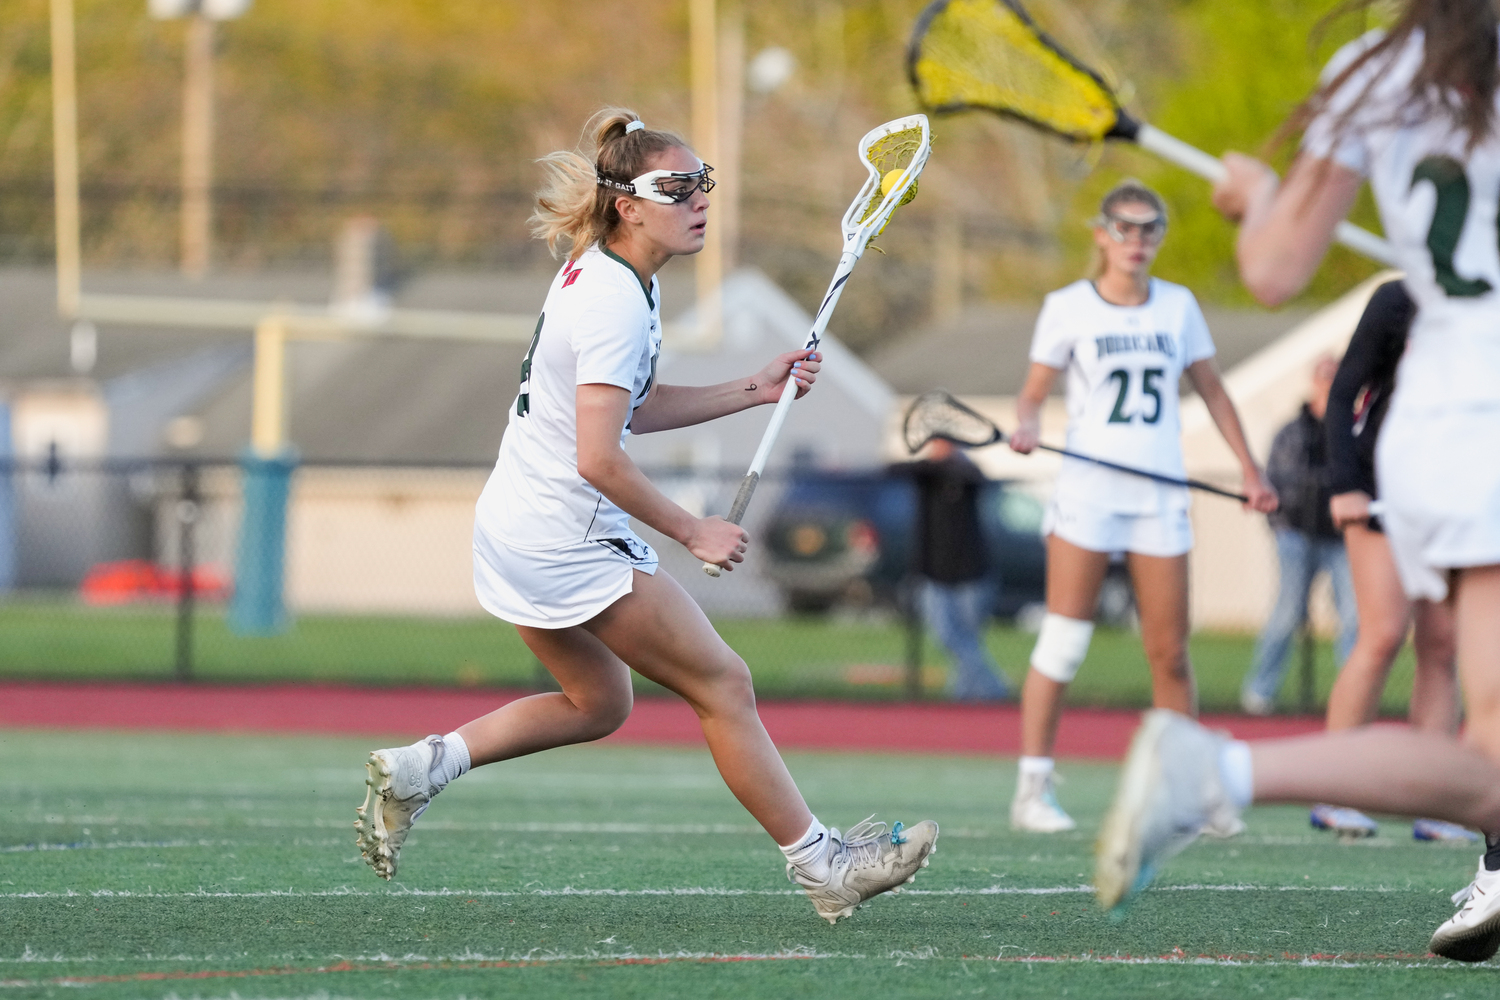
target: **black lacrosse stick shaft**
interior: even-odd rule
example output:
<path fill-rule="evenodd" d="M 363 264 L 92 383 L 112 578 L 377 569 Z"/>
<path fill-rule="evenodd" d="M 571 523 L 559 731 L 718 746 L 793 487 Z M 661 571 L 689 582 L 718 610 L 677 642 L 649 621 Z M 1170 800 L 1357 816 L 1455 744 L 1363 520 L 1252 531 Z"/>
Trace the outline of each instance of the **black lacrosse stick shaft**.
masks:
<path fill-rule="evenodd" d="M 1168 484 L 1201 490 L 1245 503 L 1249 502 L 1247 496 L 1215 486 L 1205 482 L 1189 478 L 1182 479 L 1116 463 L 1103 459 L 1044 444 L 1037 444 L 1039 449 L 1076 459 L 1093 463 L 1104 467 Z"/>

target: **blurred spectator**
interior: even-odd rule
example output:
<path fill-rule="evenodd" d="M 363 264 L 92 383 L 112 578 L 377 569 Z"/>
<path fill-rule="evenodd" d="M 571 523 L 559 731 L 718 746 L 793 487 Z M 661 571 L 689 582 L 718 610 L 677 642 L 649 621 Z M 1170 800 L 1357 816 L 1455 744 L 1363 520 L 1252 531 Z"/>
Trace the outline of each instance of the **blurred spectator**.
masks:
<path fill-rule="evenodd" d="M 979 515 L 979 493 L 986 479 L 970 459 L 949 440 L 938 438 L 928 444 L 925 459 L 893 467 L 894 474 L 913 477 L 918 489 L 918 521 L 916 535 L 916 571 L 921 578 L 920 601 L 925 622 L 952 657 L 956 668 L 950 685 L 952 698 L 969 701 L 1010 699 L 1012 693 L 983 642 L 982 633 L 993 606 L 994 593 L 987 577 L 987 548 Z"/>
<path fill-rule="evenodd" d="M 1245 711 L 1256 716 L 1272 713 L 1296 630 L 1306 621 L 1309 592 L 1318 572 L 1328 572 L 1340 625 L 1335 648 L 1336 660 L 1340 668 L 1356 640 L 1358 626 L 1356 605 L 1344 541 L 1329 513 L 1330 488 L 1324 421 L 1329 391 L 1338 368 L 1338 359 L 1325 354 L 1314 365 L 1310 395 L 1297 417 L 1276 433 L 1266 471 L 1280 498 L 1280 507 L 1268 517 L 1275 534 L 1280 570 L 1278 599 L 1258 641 L 1251 668 L 1241 690 L 1241 704 Z"/>

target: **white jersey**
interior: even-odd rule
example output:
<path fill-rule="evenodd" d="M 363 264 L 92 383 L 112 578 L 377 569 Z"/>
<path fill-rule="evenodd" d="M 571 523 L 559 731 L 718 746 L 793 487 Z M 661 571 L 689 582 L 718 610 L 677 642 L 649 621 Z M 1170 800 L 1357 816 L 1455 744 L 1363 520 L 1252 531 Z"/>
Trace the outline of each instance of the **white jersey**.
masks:
<path fill-rule="evenodd" d="M 476 528 L 514 548 L 540 550 L 598 540 L 629 538 L 629 516 L 577 473 L 576 387 L 583 384 L 610 384 L 630 391 L 633 410 L 645 401 L 653 383 L 661 342 L 658 287 L 654 277 L 648 288 L 624 260 L 608 251 L 595 248 L 568 262 L 554 279 L 521 370 L 521 383 L 494 469 L 476 506 Z M 628 420 L 621 441 L 629 432 Z"/>
<path fill-rule="evenodd" d="M 1447 569 L 1500 563 L 1500 465 L 1493 457 L 1500 443 L 1500 221 L 1500 137 L 1493 133 L 1475 147 L 1442 109 L 1409 105 L 1410 86 L 1423 59 L 1425 40 L 1418 31 L 1397 53 L 1376 57 L 1351 75 L 1308 129 L 1303 146 L 1310 155 L 1327 158 L 1369 178 L 1382 221 L 1418 310 L 1398 372 L 1396 389 L 1377 444 L 1376 467 L 1381 497 L 1386 502 L 1385 529 L 1408 596 L 1440 601 L 1447 595 Z M 1381 36 L 1371 33 L 1338 51 L 1325 72 L 1325 80 L 1334 78 Z"/>
<path fill-rule="evenodd" d="M 1178 382 L 1187 366 L 1216 353 L 1205 320 L 1193 294 L 1183 286 L 1152 278 L 1146 303 L 1138 306 L 1117 306 L 1102 299 L 1091 282 L 1082 279 L 1047 296 L 1037 323 L 1030 355 L 1031 361 L 1067 372 L 1068 450 L 1178 478 L 1185 477 L 1180 438 Z M 1057 484 L 1057 503 L 1076 503 L 1121 514 L 1154 514 L 1187 507 L 1187 490 L 1072 459 L 1065 459 Z"/>
<path fill-rule="evenodd" d="M 1350 76 L 1307 130 L 1303 146 L 1309 154 L 1334 161 L 1369 178 L 1387 236 L 1394 247 L 1406 284 L 1419 308 L 1400 370 L 1392 410 L 1500 405 L 1500 236 L 1496 230 L 1500 205 L 1500 134 L 1493 133 L 1471 151 L 1467 134 L 1456 128 L 1444 110 L 1407 107 L 1411 83 L 1423 59 L 1424 38 L 1418 30 L 1400 51 L 1375 57 Z M 1324 72 L 1325 81 L 1334 78 L 1382 35 L 1373 32 L 1339 50 Z"/>

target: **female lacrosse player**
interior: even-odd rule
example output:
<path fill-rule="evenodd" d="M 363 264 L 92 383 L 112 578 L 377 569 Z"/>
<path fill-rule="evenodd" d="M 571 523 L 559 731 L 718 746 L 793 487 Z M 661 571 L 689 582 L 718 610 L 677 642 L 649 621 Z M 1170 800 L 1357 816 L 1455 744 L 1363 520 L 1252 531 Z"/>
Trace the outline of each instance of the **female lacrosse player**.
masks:
<path fill-rule="evenodd" d="M 1394 389 L 1397 364 L 1403 354 L 1416 307 L 1400 280 L 1385 283 L 1376 290 L 1361 317 L 1330 389 L 1325 419 L 1332 497 L 1330 508 L 1335 525 L 1342 530 L 1360 614 L 1359 636 L 1329 696 L 1327 726 L 1332 731 L 1373 722 L 1389 671 L 1410 630 L 1417 660 L 1408 718 L 1415 728 L 1450 735 L 1458 733 L 1460 716 L 1454 656 L 1452 615 L 1447 603 L 1407 599 L 1379 518 L 1371 515 L 1371 502 L 1378 495 L 1374 465 L 1375 444 Z M 1359 811 L 1343 807 L 1316 806 L 1313 812 L 1313 824 L 1347 834 L 1374 834 L 1377 824 Z M 1438 820 L 1417 819 L 1412 826 L 1415 838 L 1427 840 L 1473 840 L 1476 836 L 1464 828 Z"/>
<path fill-rule="evenodd" d="M 632 515 L 681 544 L 697 559 L 731 570 L 743 560 L 749 536 L 720 517 L 695 517 L 668 499 L 637 468 L 622 448 L 625 435 L 688 426 L 778 399 L 788 377 L 805 393 L 815 381 L 820 356 L 807 350 L 783 354 L 749 377 L 704 388 L 660 385 L 654 377 L 661 342 L 657 272 L 672 256 L 697 253 L 704 245 L 711 171 L 675 134 L 646 128 L 632 112 L 606 109 L 594 118 L 595 158 L 564 151 L 542 159 L 548 176 L 531 221 L 553 251 L 567 245 L 570 257 L 554 280 L 521 370 L 521 383 L 494 471 L 478 503 L 474 530 L 475 584 L 481 604 L 516 628 L 562 689 L 514 701 L 446 735 L 370 755 L 367 799 L 357 823 L 361 853 L 378 875 L 390 879 L 410 825 L 446 783 L 472 767 L 602 737 L 620 727 L 632 708 L 631 668 L 682 696 L 695 709 L 724 782 L 787 855 L 787 875 L 804 888 L 819 914 L 834 923 L 862 901 L 911 880 L 933 850 L 938 827 L 928 820 L 908 830 L 865 822 L 842 835 L 813 817 L 758 718 L 749 671 L 680 586 L 658 566 L 657 554 L 630 529 Z"/>
<path fill-rule="evenodd" d="M 1385 528 L 1407 597 L 1453 602 L 1458 666 L 1470 717 L 1463 743 L 1433 732 L 1359 728 L 1298 739 L 1243 743 L 1225 740 L 1172 712 L 1153 712 L 1135 738 L 1114 804 L 1101 833 L 1096 881 L 1103 904 L 1112 907 L 1145 882 L 1164 859 L 1191 840 L 1195 825 L 1258 801 L 1327 801 L 1368 810 L 1432 816 L 1483 830 L 1488 844 L 1473 883 L 1453 897 L 1460 910 L 1436 930 L 1429 946 L 1437 955 L 1480 962 L 1500 951 L 1500 461 L 1500 247 L 1495 230 L 1500 191 L 1500 27 L 1492 0 L 1405 0 L 1389 30 L 1370 33 L 1338 52 L 1294 127 L 1307 122 L 1301 154 L 1281 186 L 1269 168 L 1244 156 L 1227 157 L 1228 178 L 1214 193 L 1220 211 L 1241 222 L 1238 250 L 1241 275 L 1251 292 L 1268 305 L 1284 301 L 1306 286 L 1367 176 L 1417 311 L 1375 457 Z"/>
<path fill-rule="evenodd" d="M 1178 382 L 1184 374 L 1203 398 L 1221 434 L 1241 463 L 1245 494 L 1256 511 L 1274 510 L 1276 498 L 1246 446 L 1239 418 L 1212 361 L 1214 345 L 1192 292 L 1149 275 L 1167 227 L 1166 207 L 1157 194 L 1135 181 L 1124 181 L 1105 196 L 1093 229 L 1099 277 L 1076 282 L 1048 296 L 1037 323 L 1028 376 L 1018 401 L 1018 422 L 1010 447 L 1028 454 L 1038 443 L 1041 408 L 1059 372 L 1068 370 L 1068 450 L 1179 478 L 1185 475 L 1180 440 Z M 1010 818 L 1013 828 L 1041 832 L 1072 830 L 1075 822 L 1055 803 L 1052 755 L 1064 694 L 1086 656 L 1100 589 L 1113 553 L 1125 553 L 1132 578 L 1156 705 L 1194 715 L 1197 696 L 1188 651 L 1188 552 L 1192 545 L 1186 489 L 1065 457 L 1047 517 L 1047 610 L 1022 691 L 1022 754 Z"/>

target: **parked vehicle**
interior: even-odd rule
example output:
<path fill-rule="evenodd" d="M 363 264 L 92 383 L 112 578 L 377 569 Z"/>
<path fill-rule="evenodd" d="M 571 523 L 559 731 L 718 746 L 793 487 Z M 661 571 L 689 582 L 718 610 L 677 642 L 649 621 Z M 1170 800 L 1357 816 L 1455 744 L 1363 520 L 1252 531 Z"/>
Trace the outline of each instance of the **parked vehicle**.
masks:
<path fill-rule="evenodd" d="M 812 471 L 795 473 L 765 529 L 766 573 L 780 588 L 793 611 L 824 612 L 838 604 L 895 606 L 911 568 L 916 527 L 917 501 L 915 484 L 908 478 L 876 470 L 856 472 Z M 989 548 L 990 575 L 995 585 L 994 615 L 1010 618 L 1038 617 L 1045 604 L 1045 544 L 1041 532 L 1044 510 L 1040 501 L 1014 481 L 991 481 L 980 493 L 980 516 Z M 1123 564 L 1112 565 L 1100 601 L 1100 620 L 1119 624 L 1130 620 L 1135 606 Z"/>

